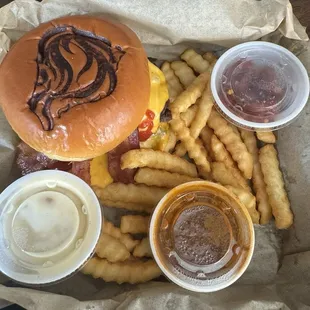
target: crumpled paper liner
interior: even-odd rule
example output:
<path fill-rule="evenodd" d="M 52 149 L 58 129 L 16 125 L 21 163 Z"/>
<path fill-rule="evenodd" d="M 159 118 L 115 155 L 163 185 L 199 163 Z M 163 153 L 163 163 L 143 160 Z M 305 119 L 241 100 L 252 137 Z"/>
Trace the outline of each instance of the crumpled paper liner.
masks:
<path fill-rule="evenodd" d="M 282 309 L 299 308 L 310 303 L 310 272 L 310 233 L 307 229 L 310 218 L 310 191 L 310 141 L 310 108 L 308 104 L 300 118 L 290 126 L 278 132 L 279 140 L 277 144 L 280 154 L 280 159 L 295 217 L 294 228 L 284 232 L 276 231 L 273 224 L 255 227 L 256 242 L 254 256 L 248 269 L 237 283 L 222 291 L 208 294 L 199 294 L 184 290 L 171 283 L 157 281 L 137 286 L 127 284 L 119 285 L 102 281 L 80 274 L 58 284 L 42 288 L 30 289 L 9 286 L 17 286 L 4 276 L 0 277 L 1 283 L 5 283 L 7 287 L 0 285 L 0 297 L 29 309 L 177 309 Z M 310 71 L 309 43 L 299 41 L 308 39 L 305 30 L 293 15 L 291 6 L 288 0 L 203 0 L 170 2 L 165 0 L 154 1 L 98 0 L 85 1 L 81 0 L 46 0 L 41 3 L 29 0 L 18 0 L 0 9 L 0 62 L 11 44 L 24 33 L 42 22 L 68 14 L 101 14 L 123 22 L 136 31 L 143 43 L 150 57 L 161 59 L 173 59 L 189 46 L 201 51 L 214 50 L 220 54 L 226 48 L 241 42 L 256 40 L 264 36 L 263 40 L 270 41 L 285 46 L 296 54 Z M 14 150 L 18 140 L 1 113 L 0 118 L 0 185 L 2 189 L 14 179 Z"/>

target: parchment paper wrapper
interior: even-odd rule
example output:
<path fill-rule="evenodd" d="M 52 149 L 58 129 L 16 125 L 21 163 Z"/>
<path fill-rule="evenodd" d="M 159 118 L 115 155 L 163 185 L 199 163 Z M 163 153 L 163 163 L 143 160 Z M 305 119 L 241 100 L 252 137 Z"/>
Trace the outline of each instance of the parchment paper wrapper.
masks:
<path fill-rule="evenodd" d="M 11 286 L 18 286 L 2 275 L 0 281 L 7 286 L 0 285 L 0 298 L 20 305 L 28 309 L 150 309 L 306 309 L 310 302 L 310 231 L 308 227 L 310 223 L 310 108 L 308 104 L 299 119 L 288 127 L 279 131 L 277 145 L 289 195 L 295 216 L 294 227 L 284 233 L 275 230 L 273 224 L 255 227 L 256 243 L 253 259 L 247 271 L 236 284 L 222 291 L 209 294 L 193 293 L 182 289 L 171 283 L 157 281 L 137 286 L 109 283 L 79 274 L 59 284 L 35 290 Z M 308 39 L 305 30 L 293 15 L 290 3 L 286 0 L 197 0 L 193 1 L 109 0 L 104 1 L 64 0 L 48 0 L 41 3 L 29 0 L 18 0 L 0 9 L 0 61 L 8 50 L 11 44 L 27 31 L 41 23 L 64 15 L 89 14 L 99 14 L 114 18 L 126 24 L 136 32 L 144 44 L 149 56 L 161 59 L 173 59 L 188 46 L 204 51 L 211 50 L 220 53 L 226 48 L 241 42 L 261 39 L 277 43 L 286 47 L 296 54 L 310 71 L 310 59 Z M 0 188 L 2 189 L 16 177 L 14 166 L 14 150 L 18 140 L 1 112 L 0 117 Z"/>

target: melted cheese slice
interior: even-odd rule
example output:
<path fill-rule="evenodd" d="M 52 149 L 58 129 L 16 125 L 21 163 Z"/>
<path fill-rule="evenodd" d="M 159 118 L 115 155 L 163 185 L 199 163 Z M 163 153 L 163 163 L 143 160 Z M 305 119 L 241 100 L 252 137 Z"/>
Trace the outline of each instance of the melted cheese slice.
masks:
<path fill-rule="evenodd" d="M 108 156 L 109 155 L 105 154 L 91 160 L 90 164 L 90 168 L 91 184 L 93 186 L 104 188 L 108 185 L 114 182 L 109 172 L 108 167 Z"/>
<path fill-rule="evenodd" d="M 156 66 L 150 62 L 148 62 L 149 68 L 150 77 L 151 85 L 151 90 L 149 104 L 148 109 L 155 113 L 155 117 L 153 121 L 153 127 L 152 131 L 154 134 L 157 130 L 160 122 L 160 115 L 169 97 L 167 85 L 166 80 L 162 71 Z"/>

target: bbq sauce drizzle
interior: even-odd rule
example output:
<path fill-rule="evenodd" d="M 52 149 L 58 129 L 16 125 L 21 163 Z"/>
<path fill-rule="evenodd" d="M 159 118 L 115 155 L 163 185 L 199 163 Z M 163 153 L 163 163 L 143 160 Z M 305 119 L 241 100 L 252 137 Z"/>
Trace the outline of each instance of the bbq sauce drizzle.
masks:
<path fill-rule="evenodd" d="M 125 53 L 120 46 L 113 47 L 108 39 L 94 34 L 88 31 L 79 30 L 72 26 L 63 25 L 52 29 L 48 31 L 43 35 L 38 44 L 37 69 L 37 76 L 31 98 L 27 102 L 31 111 L 37 116 L 41 123 L 44 130 L 49 131 L 54 129 L 55 117 L 61 118 L 62 113 L 68 112 L 72 108 L 78 105 L 95 102 L 104 98 L 112 94 L 115 89 L 117 82 L 117 78 L 116 73 L 119 61 Z M 62 53 L 61 48 L 68 53 L 74 55 L 70 48 L 70 43 L 80 49 L 86 58 L 86 62 L 82 69 L 76 74 L 74 74 L 74 69 Z M 86 85 L 77 88 L 73 90 L 68 90 L 73 83 L 79 84 L 79 78 L 93 66 L 95 61 L 97 65 L 97 72 L 95 78 Z M 59 99 L 63 104 L 54 114 L 51 110 L 52 104 L 54 99 Z"/>

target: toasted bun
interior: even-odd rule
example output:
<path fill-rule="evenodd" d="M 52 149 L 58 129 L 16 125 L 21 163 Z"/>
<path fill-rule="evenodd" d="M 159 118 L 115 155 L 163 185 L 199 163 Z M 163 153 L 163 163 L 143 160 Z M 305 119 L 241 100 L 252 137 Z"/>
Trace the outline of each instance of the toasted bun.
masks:
<path fill-rule="evenodd" d="M 150 81 L 146 54 L 137 36 L 127 26 L 96 17 L 84 16 L 71 16 L 57 19 L 41 25 L 24 36 L 12 47 L 0 66 L 0 103 L 10 124 L 22 140 L 36 150 L 54 159 L 71 161 L 93 158 L 111 150 L 125 139 L 139 124 L 147 108 L 150 94 Z"/>

